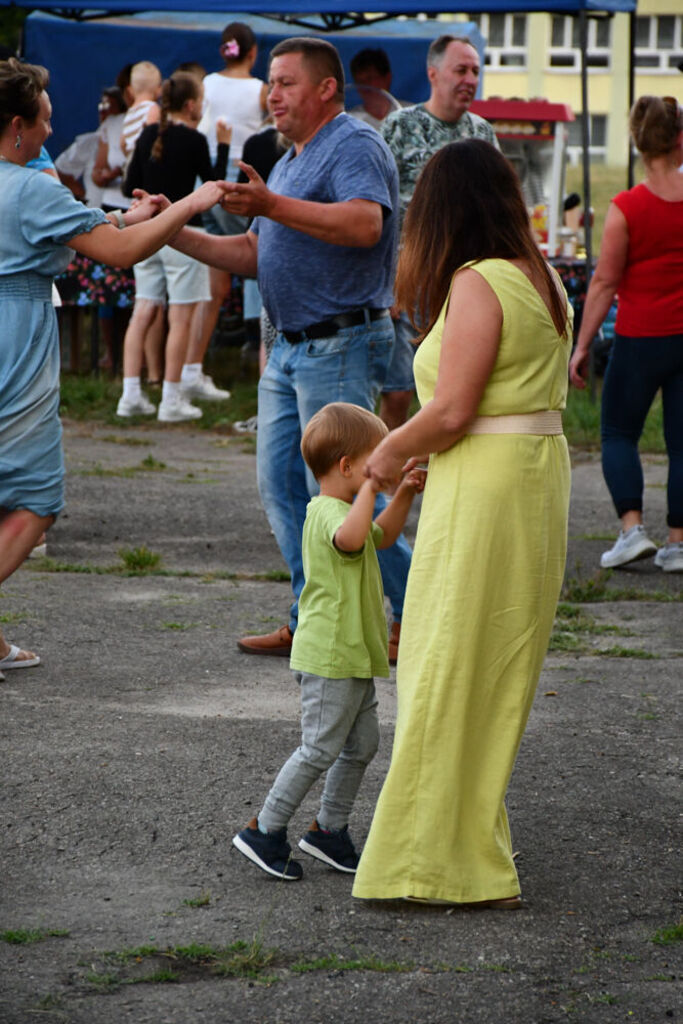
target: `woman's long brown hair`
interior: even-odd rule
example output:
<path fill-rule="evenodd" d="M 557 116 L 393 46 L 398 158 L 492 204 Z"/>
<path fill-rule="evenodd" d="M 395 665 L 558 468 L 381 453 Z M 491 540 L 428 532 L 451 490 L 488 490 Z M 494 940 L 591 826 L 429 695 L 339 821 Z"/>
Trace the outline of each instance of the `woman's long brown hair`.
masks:
<path fill-rule="evenodd" d="M 527 260 L 547 282 L 551 315 L 558 333 L 567 337 L 567 311 L 557 287 L 532 235 L 529 219 L 516 173 L 499 151 L 488 142 L 473 139 L 454 142 L 440 149 L 424 167 L 407 211 L 402 234 L 395 289 L 397 305 L 407 313 L 423 338 L 437 319 L 447 297 L 453 274 L 467 262 L 492 258 Z"/>

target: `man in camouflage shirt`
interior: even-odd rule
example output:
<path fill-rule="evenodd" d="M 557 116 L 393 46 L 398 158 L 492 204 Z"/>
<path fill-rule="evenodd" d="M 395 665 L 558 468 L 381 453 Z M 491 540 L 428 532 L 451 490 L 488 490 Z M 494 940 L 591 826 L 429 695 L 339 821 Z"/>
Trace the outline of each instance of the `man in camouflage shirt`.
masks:
<path fill-rule="evenodd" d="M 451 35 L 443 35 L 432 42 L 427 55 L 427 74 L 431 88 L 430 98 L 425 102 L 390 113 L 378 129 L 394 155 L 399 174 L 401 224 L 423 167 L 434 153 L 447 144 L 464 138 L 480 138 L 498 146 L 495 135 L 488 121 L 468 111 L 477 89 L 480 67 L 478 52 L 469 40 Z M 394 322 L 396 337 L 395 349 L 382 391 L 380 414 L 391 430 L 406 420 L 414 388 L 412 362 L 414 351 L 411 341 L 415 333 L 405 313 Z"/>

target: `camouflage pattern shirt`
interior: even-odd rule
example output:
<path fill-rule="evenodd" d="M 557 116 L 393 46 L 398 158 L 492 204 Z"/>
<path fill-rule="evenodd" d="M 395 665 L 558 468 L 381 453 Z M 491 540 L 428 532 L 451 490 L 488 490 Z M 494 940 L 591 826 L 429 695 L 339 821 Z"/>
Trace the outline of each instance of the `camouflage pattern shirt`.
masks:
<path fill-rule="evenodd" d="M 477 115 L 467 112 L 456 122 L 446 122 L 429 113 L 423 103 L 391 112 L 380 126 L 380 132 L 394 155 L 399 173 L 400 207 L 400 223 L 402 224 L 406 209 L 412 197 L 420 172 L 431 156 L 442 147 L 460 139 L 479 138 L 489 142 L 499 148 L 494 131 L 488 121 Z"/>

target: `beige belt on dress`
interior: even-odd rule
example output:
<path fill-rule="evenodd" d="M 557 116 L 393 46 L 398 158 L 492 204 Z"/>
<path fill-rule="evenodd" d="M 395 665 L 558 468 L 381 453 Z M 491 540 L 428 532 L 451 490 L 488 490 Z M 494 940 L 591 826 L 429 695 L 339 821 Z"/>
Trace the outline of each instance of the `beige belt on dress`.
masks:
<path fill-rule="evenodd" d="M 491 416 L 480 416 L 475 418 L 467 429 L 467 434 L 517 434 L 540 435 L 561 435 L 563 431 L 561 410 L 543 410 L 531 413 Z"/>

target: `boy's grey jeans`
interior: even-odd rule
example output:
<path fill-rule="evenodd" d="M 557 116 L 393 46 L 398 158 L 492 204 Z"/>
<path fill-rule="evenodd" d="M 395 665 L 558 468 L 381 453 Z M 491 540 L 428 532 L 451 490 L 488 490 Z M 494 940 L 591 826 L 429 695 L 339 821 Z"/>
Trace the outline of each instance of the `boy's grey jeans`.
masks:
<path fill-rule="evenodd" d="M 322 772 L 327 772 L 317 819 L 323 829 L 339 829 L 346 825 L 366 768 L 376 753 L 380 741 L 374 680 L 356 678 L 334 679 L 296 672 L 295 676 L 301 687 L 302 723 L 302 743 L 281 769 L 258 816 L 260 826 L 270 831 L 284 828 Z"/>

